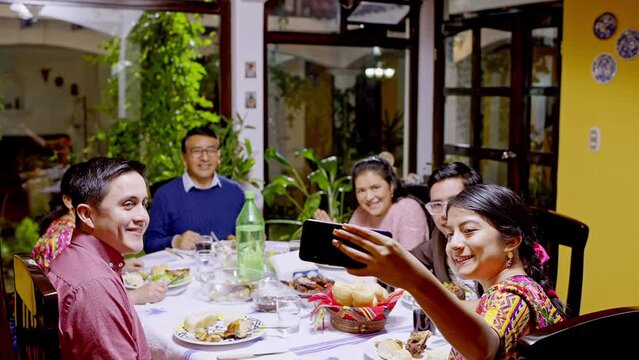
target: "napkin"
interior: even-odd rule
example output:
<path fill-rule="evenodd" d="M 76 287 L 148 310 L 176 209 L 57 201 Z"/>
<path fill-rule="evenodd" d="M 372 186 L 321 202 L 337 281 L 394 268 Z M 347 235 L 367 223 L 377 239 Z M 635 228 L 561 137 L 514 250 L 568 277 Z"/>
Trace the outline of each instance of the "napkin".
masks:
<path fill-rule="evenodd" d="M 270 258 L 269 258 L 272 266 L 279 280 L 291 280 L 296 273 L 306 273 L 312 271 L 318 271 L 318 267 L 314 263 L 305 261 L 299 258 L 299 251 L 294 251 L 271 256 Z"/>

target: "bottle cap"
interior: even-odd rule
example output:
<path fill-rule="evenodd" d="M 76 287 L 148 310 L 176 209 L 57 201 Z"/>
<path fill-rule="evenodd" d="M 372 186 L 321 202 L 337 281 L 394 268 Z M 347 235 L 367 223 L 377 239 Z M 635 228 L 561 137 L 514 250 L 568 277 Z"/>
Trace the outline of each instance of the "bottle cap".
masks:
<path fill-rule="evenodd" d="M 248 199 L 254 199 L 254 193 L 251 191 L 245 191 L 245 198 Z"/>

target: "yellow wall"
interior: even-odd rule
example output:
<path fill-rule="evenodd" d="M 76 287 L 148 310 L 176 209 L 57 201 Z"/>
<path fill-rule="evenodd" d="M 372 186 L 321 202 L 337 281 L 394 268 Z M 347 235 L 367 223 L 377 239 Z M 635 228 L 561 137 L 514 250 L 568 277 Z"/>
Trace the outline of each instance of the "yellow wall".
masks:
<path fill-rule="evenodd" d="M 564 19 L 559 156 L 557 209 L 590 225 L 590 235 L 586 249 L 582 314 L 610 307 L 639 304 L 639 57 L 629 61 L 621 58 L 616 51 L 616 40 L 624 29 L 631 28 L 639 30 L 639 1 L 631 0 L 603 1 L 599 0 L 564 0 Z M 595 82 L 591 74 L 593 59 L 602 52 L 609 52 L 617 61 L 617 73 L 612 82 L 602 85 Z M 614 13 L 618 21 L 617 32 L 609 40 L 599 40 L 592 34 L 593 23 L 597 16 L 606 11 Z M 588 130 L 594 126 L 599 127 L 603 136 L 599 153 L 588 150 Z"/>

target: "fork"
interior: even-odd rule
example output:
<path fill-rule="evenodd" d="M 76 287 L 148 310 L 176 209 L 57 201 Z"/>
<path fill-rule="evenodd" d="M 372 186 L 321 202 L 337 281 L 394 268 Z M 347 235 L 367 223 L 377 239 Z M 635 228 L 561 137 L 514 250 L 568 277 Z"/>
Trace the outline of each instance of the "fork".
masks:
<path fill-rule="evenodd" d="M 188 273 L 183 273 L 183 274 L 177 277 L 166 284 L 168 286 L 169 286 L 177 282 L 178 282 L 183 279 L 187 276 L 188 276 Z"/>

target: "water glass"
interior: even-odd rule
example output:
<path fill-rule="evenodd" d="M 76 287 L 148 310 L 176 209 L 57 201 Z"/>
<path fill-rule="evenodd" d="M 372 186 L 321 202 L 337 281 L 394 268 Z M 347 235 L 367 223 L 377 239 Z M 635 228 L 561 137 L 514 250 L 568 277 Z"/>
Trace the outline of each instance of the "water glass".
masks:
<path fill-rule="evenodd" d="M 197 270 L 199 274 L 202 274 L 214 270 L 218 267 L 217 264 L 216 258 L 212 250 L 197 250 L 194 255 L 197 263 Z"/>
<path fill-rule="evenodd" d="M 301 309 L 302 305 L 301 298 L 296 295 L 288 295 L 283 297 L 278 297 L 276 300 L 276 310 L 278 321 L 278 326 L 281 332 L 289 334 L 298 332 L 299 330 L 301 319 Z"/>
<path fill-rule="evenodd" d="M 208 235 L 200 235 L 200 240 L 201 241 L 196 244 L 196 249 L 197 251 L 202 250 L 212 250 L 213 246 L 213 240 L 212 236 Z"/>

